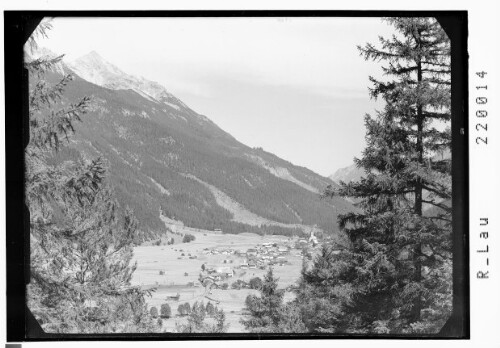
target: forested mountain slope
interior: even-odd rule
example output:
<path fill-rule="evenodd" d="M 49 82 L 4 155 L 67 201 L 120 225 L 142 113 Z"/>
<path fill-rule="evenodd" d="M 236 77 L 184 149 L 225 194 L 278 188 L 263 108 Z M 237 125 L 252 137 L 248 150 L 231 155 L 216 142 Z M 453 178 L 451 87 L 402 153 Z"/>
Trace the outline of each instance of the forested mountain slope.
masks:
<path fill-rule="evenodd" d="M 343 198 L 321 199 L 319 194 L 332 181 L 305 168 L 297 166 L 261 149 L 253 149 L 239 142 L 206 117 L 195 112 L 157 83 L 126 74 L 94 52 L 71 63 L 65 63 L 48 77 L 55 83 L 60 79 L 60 73 L 74 73 L 75 79 L 67 86 L 64 103 L 70 103 L 85 95 L 91 97 L 91 108 L 76 127 L 76 133 L 69 148 L 58 155 L 58 160 L 103 157 L 108 162 L 111 183 L 122 206 L 130 206 L 134 211 L 145 240 L 167 229 L 160 218 L 160 213 L 172 220 L 182 221 L 187 226 L 206 229 L 221 228 L 224 232 L 235 233 L 246 232 L 294 234 L 308 231 L 314 226 L 327 233 L 337 233 L 337 215 L 355 209 Z"/>

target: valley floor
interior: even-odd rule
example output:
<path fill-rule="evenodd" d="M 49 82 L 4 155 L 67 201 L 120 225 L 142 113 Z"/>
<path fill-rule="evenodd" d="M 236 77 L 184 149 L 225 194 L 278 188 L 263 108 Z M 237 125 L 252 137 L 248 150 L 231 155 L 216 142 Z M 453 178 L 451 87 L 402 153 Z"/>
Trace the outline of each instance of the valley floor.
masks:
<path fill-rule="evenodd" d="M 187 318 L 178 316 L 177 307 L 187 301 L 192 306 L 195 301 L 213 302 L 218 301 L 218 306 L 224 310 L 229 324 L 228 332 L 245 332 L 244 327 L 240 323 L 246 297 L 250 294 L 257 294 L 258 290 L 246 289 L 231 289 L 231 284 L 239 279 L 247 282 L 254 277 L 258 277 L 262 279 L 267 271 L 267 267 L 263 270 L 258 268 L 252 269 L 240 268 L 241 263 L 246 261 L 244 256 L 217 254 L 208 253 L 207 249 L 217 248 L 222 249 L 247 250 L 263 243 L 292 244 L 297 240 L 289 237 L 273 235 L 265 237 L 251 233 L 233 234 L 224 234 L 207 231 L 194 231 L 190 228 L 188 232 L 197 238 L 189 243 L 178 243 L 171 245 L 149 246 L 139 246 L 134 249 L 134 260 L 139 264 L 132 280 L 133 285 L 140 285 L 144 288 L 156 287 L 156 291 L 147 299 L 149 307 L 154 306 L 158 308 L 164 303 L 168 303 L 172 309 L 172 318 L 163 320 L 163 329 L 167 331 L 174 331 L 176 323 L 184 323 Z M 208 267 L 228 267 L 235 272 L 234 276 L 220 282 L 229 284 L 229 290 L 212 289 L 209 299 L 205 297 L 205 290 L 198 280 L 202 264 Z M 273 266 L 275 276 L 279 278 L 279 287 L 284 288 L 295 285 L 300 275 L 302 264 L 301 250 L 291 249 L 286 256 L 287 264 Z M 290 292 L 286 292 L 285 301 L 290 301 L 294 295 Z M 167 299 L 167 296 L 175 296 L 180 295 L 179 300 Z"/>

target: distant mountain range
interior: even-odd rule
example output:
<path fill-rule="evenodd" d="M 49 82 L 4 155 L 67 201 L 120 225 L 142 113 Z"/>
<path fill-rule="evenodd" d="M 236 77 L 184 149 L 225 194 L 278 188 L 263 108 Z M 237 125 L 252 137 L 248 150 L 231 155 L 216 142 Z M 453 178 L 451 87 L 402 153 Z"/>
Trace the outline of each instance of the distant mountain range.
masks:
<path fill-rule="evenodd" d="M 363 169 L 358 167 L 354 164 L 351 165 L 343 168 L 341 168 L 336 171 L 331 175 L 329 177 L 331 180 L 338 184 L 342 181 L 346 183 L 348 183 L 352 181 L 359 181 L 361 178 L 365 173 Z"/>
<path fill-rule="evenodd" d="M 194 111 L 158 83 L 130 75 L 105 60 L 96 52 L 92 52 L 72 62 L 62 62 L 46 78 L 52 82 L 58 81 L 63 73 L 72 73 L 77 77 L 68 85 L 62 102 L 68 104 L 88 95 L 92 101 L 90 110 L 76 127 L 76 132 L 68 148 L 58 154 L 56 160 L 103 157 L 109 165 L 109 178 L 121 205 L 131 207 L 139 221 L 142 233 L 139 242 L 157 236 L 166 230 L 166 225 L 180 223 L 190 227 L 206 229 L 220 229 L 229 233 L 250 232 L 288 234 L 308 233 L 312 230 L 329 234 L 338 232 L 337 215 L 354 210 L 352 204 L 342 198 L 322 199 L 319 194 L 332 182 L 306 168 L 295 165 L 259 148 L 251 148 L 239 142 L 206 117 Z M 55 55 L 43 50 L 37 55 Z"/>
<path fill-rule="evenodd" d="M 354 181 L 359 181 L 362 177 L 366 176 L 366 172 L 363 168 L 359 168 L 353 163 L 352 165 L 339 169 L 329 176 L 331 180 L 338 184 L 342 181 L 348 183 Z M 445 150 L 436 154 L 431 158 L 435 161 L 447 160 L 451 158 L 451 154 L 449 150 Z"/>

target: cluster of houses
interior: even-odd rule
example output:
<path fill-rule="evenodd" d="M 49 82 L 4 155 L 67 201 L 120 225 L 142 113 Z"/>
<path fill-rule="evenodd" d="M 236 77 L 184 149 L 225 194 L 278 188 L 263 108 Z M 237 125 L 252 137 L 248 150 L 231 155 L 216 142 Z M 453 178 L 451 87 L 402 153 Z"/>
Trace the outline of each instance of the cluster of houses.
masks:
<path fill-rule="evenodd" d="M 307 246 L 314 247 L 318 245 L 318 241 L 312 232 L 308 239 L 299 239 L 295 244 L 289 243 L 280 243 L 266 242 L 259 244 L 252 248 L 246 249 L 235 249 L 228 247 L 205 248 L 202 252 L 206 255 L 216 255 L 227 256 L 222 260 L 223 266 L 209 266 L 205 264 L 202 268 L 207 277 L 215 281 L 222 280 L 232 277 L 236 274 L 235 269 L 247 270 L 248 269 L 264 269 L 269 266 L 275 265 L 282 266 L 288 262 L 287 257 L 293 248 L 302 249 Z"/>
<path fill-rule="evenodd" d="M 319 246 L 319 242 L 313 231 L 311 231 L 308 239 L 302 238 L 298 239 L 295 244 L 295 248 L 298 249 L 300 249 L 312 247 L 314 248 Z"/>
<path fill-rule="evenodd" d="M 267 242 L 245 250 L 241 249 L 223 248 L 218 247 L 210 249 L 208 248 L 203 249 L 203 253 L 206 255 L 219 255 L 228 256 L 228 258 L 223 259 L 222 263 L 227 265 L 234 264 L 233 268 L 244 269 L 251 269 L 264 268 L 269 265 L 283 265 L 287 263 L 287 259 L 286 255 L 290 254 L 291 245 L 279 245 L 276 243 Z M 230 266 L 217 267 L 209 267 L 205 270 L 210 274 L 213 274 L 222 278 L 231 277 L 234 273 L 234 269 Z M 230 258 L 231 255 L 244 259 L 238 262 L 234 258 Z"/>
<path fill-rule="evenodd" d="M 236 251 L 230 248 L 222 248 L 218 247 L 216 248 L 211 249 L 207 248 L 203 249 L 203 253 L 206 255 L 231 255 L 236 253 Z"/>
<path fill-rule="evenodd" d="M 282 266 L 287 263 L 287 259 L 286 255 L 288 255 L 290 251 L 290 246 L 281 246 L 276 243 L 263 243 L 253 248 L 247 249 L 241 256 L 245 257 L 238 267 L 241 269 L 249 269 L 264 268 L 269 265 L 278 265 Z"/>
<path fill-rule="evenodd" d="M 202 274 L 203 279 L 210 279 L 214 281 L 220 281 L 234 276 L 235 274 L 235 270 L 228 266 L 207 266 L 205 265 L 201 267 L 203 271 Z"/>

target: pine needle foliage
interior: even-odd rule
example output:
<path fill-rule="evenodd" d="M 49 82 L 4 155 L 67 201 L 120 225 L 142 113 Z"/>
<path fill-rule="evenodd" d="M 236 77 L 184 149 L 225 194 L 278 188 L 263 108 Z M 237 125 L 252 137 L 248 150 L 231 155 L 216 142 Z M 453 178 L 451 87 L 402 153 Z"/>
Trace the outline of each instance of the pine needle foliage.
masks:
<path fill-rule="evenodd" d="M 441 328 L 451 312 L 451 168 L 451 159 L 446 154 L 451 152 L 450 109 L 451 95 L 450 40 L 434 18 L 385 18 L 386 22 L 394 27 L 396 34 L 389 38 L 379 37 L 379 45 L 369 44 L 357 47 L 363 59 L 381 62 L 385 80 L 371 78 L 370 97 L 383 99 L 385 107 L 374 116 L 365 115 L 367 145 L 360 159 L 355 159 L 356 165 L 366 173 L 359 182 L 341 183 L 339 190 L 329 186 L 323 195 L 328 196 L 356 197 L 361 212 L 350 213 L 339 216 L 339 225 L 351 244 L 340 253 L 333 253 L 326 247 L 316 260 L 311 270 L 304 270 L 300 289 L 308 328 L 313 331 L 377 333 L 435 333 Z"/>
<path fill-rule="evenodd" d="M 90 101 L 87 96 L 73 103 L 66 102 L 64 98 L 65 87 L 72 81 L 72 75 L 64 75 L 59 82 L 51 85 L 44 79 L 45 73 L 60 67 L 62 56 L 54 57 L 43 56 L 35 59 L 26 59 L 25 66 L 29 74 L 30 85 L 29 96 L 29 126 L 30 142 L 25 152 L 26 170 L 26 203 L 29 208 L 31 260 L 30 267 L 31 278 L 28 287 L 28 306 L 46 332 L 68 333 L 145 332 L 155 330 L 157 326 L 148 315 L 145 300 L 146 292 L 129 284 L 136 265 L 132 265 L 132 241 L 138 225 L 130 209 L 119 215 L 119 207 L 106 180 L 106 165 L 100 157 L 89 161 L 82 160 L 59 162 L 52 159 L 67 144 L 75 130 L 74 126 L 86 112 Z M 51 23 L 43 20 L 28 42 L 26 47 L 28 56 L 36 50 L 36 38 L 47 35 Z"/>
<path fill-rule="evenodd" d="M 269 268 L 260 287 L 260 296 L 252 295 L 248 295 L 245 302 L 244 317 L 240 321 L 249 332 L 270 333 L 298 333 L 306 331 L 298 307 L 293 303 L 283 303 L 284 293 L 284 289 L 278 289 L 278 279 L 274 275 L 272 268 Z"/>

